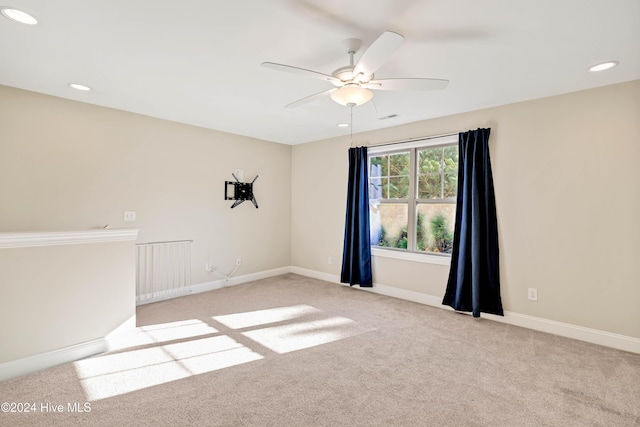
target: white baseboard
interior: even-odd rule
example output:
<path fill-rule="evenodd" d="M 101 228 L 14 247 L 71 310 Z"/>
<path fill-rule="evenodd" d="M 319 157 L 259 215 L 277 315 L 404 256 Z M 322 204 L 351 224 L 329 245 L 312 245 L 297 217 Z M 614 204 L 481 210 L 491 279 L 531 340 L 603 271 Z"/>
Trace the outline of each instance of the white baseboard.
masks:
<path fill-rule="evenodd" d="M 191 294 L 192 292 L 190 288 L 181 288 L 177 291 L 175 290 L 161 291 L 154 294 L 148 294 L 138 295 L 136 298 L 136 306 L 138 306 L 161 301 L 175 298 Z"/>
<path fill-rule="evenodd" d="M 513 312 L 505 311 L 504 316 L 500 316 L 482 313 L 482 317 L 491 320 L 570 338 L 640 354 L 640 339 L 623 335 L 541 318 Z M 353 288 L 379 294 L 419 303 L 453 311 L 450 307 L 442 304 L 442 296 L 436 296 L 374 283 L 372 288 L 362 288 L 356 285 Z M 313 270 L 292 266 L 291 272 L 297 274 L 347 286 L 350 285 L 341 283 L 339 276 Z"/>
<path fill-rule="evenodd" d="M 190 286 L 191 293 L 200 293 L 219 289 L 230 286 L 233 286 L 258 280 L 290 273 L 292 269 L 288 266 L 269 270 L 263 271 L 230 278 L 227 283 L 222 279 L 198 284 Z"/>
<path fill-rule="evenodd" d="M 104 339 L 97 339 L 87 342 L 78 344 L 55 350 L 6 362 L 0 364 L 0 382 L 58 365 L 74 361 L 107 351 L 108 349 L 107 341 Z"/>
<path fill-rule="evenodd" d="M 146 298 L 136 303 L 136 305 L 142 305 L 179 297 L 187 295 L 201 293 L 250 282 L 266 278 L 277 276 L 291 272 L 291 268 L 287 266 L 269 270 L 263 271 L 230 278 L 226 281 L 222 279 L 194 284 L 179 292 L 175 293 L 158 294 L 158 295 L 152 298 Z"/>
<path fill-rule="evenodd" d="M 292 273 L 325 281 L 338 284 L 342 284 L 338 275 L 334 275 L 329 273 L 326 273 L 295 266 L 291 266 L 290 271 Z"/>

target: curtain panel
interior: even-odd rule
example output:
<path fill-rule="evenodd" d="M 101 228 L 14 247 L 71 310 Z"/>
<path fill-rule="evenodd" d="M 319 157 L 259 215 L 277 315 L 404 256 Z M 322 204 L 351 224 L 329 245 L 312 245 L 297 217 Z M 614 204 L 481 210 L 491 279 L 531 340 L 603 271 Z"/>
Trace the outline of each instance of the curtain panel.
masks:
<path fill-rule="evenodd" d="M 367 147 L 349 148 L 349 172 L 345 227 L 343 254 L 341 276 L 341 283 L 348 283 L 352 286 L 357 284 L 363 287 L 372 287 L 371 247 L 370 241 L 369 204 L 369 192 Z"/>
<path fill-rule="evenodd" d="M 498 235 L 495 198 L 489 151 L 489 141 L 490 129 L 479 129 L 459 134 L 459 163 L 456 216 L 451 265 L 448 281 L 443 303 L 459 311 L 472 312 L 474 317 L 479 317 L 481 312 L 503 315 L 500 290 Z"/>

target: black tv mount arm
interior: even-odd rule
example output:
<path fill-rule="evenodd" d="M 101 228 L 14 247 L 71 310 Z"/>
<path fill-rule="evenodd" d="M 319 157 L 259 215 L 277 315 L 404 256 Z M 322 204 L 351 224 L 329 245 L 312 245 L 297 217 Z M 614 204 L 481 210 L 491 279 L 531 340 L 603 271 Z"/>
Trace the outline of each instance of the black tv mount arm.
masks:
<path fill-rule="evenodd" d="M 258 175 L 249 183 L 240 182 L 236 175 L 232 173 L 233 178 L 234 177 L 235 181 L 225 181 L 225 200 L 233 200 L 235 201 L 231 207 L 234 208 L 239 205 L 245 201 L 250 200 L 257 209 L 259 207 L 253 194 L 253 183 L 258 179 Z M 231 185 L 233 188 L 233 196 L 230 196 L 227 192 Z"/>

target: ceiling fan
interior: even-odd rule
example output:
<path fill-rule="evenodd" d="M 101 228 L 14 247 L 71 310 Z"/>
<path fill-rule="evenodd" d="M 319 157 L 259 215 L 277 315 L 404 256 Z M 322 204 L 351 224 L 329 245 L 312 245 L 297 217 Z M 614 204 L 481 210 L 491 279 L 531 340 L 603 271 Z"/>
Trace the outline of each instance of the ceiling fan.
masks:
<path fill-rule="evenodd" d="M 372 90 L 405 91 L 430 90 L 445 89 L 450 81 L 442 79 L 420 78 L 398 78 L 376 79 L 374 74 L 392 55 L 399 47 L 404 39 L 402 35 L 386 30 L 382 35 L 378 37 L 364 53 L 358 62 L 354 65 L 354 56 L 363 44 L 361 40 L 353 38 L 345 40 L 344 44 L 350 57 L 349 65 L 337 69 L 330 75 L 293 66 L 263 61 L 262 66 L 273 69 L 323 80 L 336 86 L 327 90 L 306 97 L 286 105 L 286 108 L 296 107 L 327 96 L 339 104 L 351 107 L 361 105 L 372 99 L 373 95 Z"/>

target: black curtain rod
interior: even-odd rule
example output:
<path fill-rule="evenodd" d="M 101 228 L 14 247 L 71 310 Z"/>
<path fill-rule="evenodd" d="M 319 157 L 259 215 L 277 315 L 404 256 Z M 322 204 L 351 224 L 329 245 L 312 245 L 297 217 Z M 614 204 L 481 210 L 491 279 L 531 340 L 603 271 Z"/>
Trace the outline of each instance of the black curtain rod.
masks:
<path fill-rule="evenodd" d="M 432 136 L 426 137 L 413 138 L 406 140 L 397 141 L 377 144 L 367 145 L 367 147 L 376 147 L 401 144 L 410 142 L 423 141 L 438 138 L 450 136 L 459 135 L 460 132 L 454 132 L 456 133 L 451 133 Z"/>

